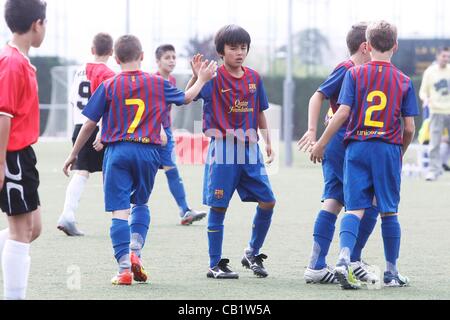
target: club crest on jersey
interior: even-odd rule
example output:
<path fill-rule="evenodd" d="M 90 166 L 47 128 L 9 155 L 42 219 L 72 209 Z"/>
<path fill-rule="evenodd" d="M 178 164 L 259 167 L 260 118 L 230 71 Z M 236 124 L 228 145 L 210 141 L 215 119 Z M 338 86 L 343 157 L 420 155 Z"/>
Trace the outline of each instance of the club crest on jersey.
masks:
<path fill-rule="evenodd" d="M 257 85 L 255 84 L 249 84 L 249 92 L 253 94 L 254 93 L 256 93 L 257 89 Z"/>
<path fill-rule="evenodd" d="M 216 199 L 219 200 L 223 199 L 224 197 L 224 190 L 218 189 L 217 191 L 216 189 L 214 194 Z"/>

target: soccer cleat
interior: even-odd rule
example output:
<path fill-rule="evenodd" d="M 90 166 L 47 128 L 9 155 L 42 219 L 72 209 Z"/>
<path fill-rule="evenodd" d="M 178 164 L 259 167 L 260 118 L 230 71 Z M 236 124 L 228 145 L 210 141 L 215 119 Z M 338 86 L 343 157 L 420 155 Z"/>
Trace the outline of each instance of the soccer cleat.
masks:
<path fill-rule="evenodd" d="M 206 217 L 207 213 L 203 211 L 198 211 L 194 210 L 190 209 L 192 210 L 187 211 L 183 217 L 181 219 L 181 225 L 190 225 L 194 222 L 200 221 L 201 220 Z"/>
<path fill-rule="evenodd" d="M 304 273 L 304 280 L 305 280 L 307 284 L 338 284 L 339 282 L 335 275 L 335 271 L 330 266 L 326 266 L 326 267 L 320 270 L 314 270 L 310 268 L 307 268 Z"/>
<path fill-rule="evenodd" d="M 410 282 L 409 278 L 403 276 L 399 274 L 395 275 L 390 272 L 385 272 L 384 275 L 384 286 L 387 287 L 405 287 L 409 286 Z"/>
<path fill-rule="evenodd" d="M 132 279 L 133 275 L 131 271 L 129 270 L 125 270 L 118 274 L 114 277 L 112 278 L 111 283 L 114 285 L 124 286 L 126 285 L 128 286 L 132 284 Z"/>
<path fill-rule="evenodd" d="M 335 269 L 335 274 L 339 281 L 340 285 L 343 290 L 356 290 L 361 288 L 361 284 L 359 280 L 357 280 L 353 273 L 352 267 L 343 265 L 344 266 L 337 266 Z"/>
<path fill-rule="evenodd" d="M 143 267 L 141 259 L 133 252 L 132 251 L 130 255 L 131 265 L 131 270 L 133 274 L 133 278 L 135 281 L 144 283 L 147 282 L 148 276 Z"/>
<path fill-rule="evenodd" d="M 450 172 L 450 166 L 446 164 L 445 165 L 444 163 L 442 167 L 445 172 Z"/>
<path fill-rule="evenodd" d="M 63 218 L 62 218 L 58 221 L 57 228 L 58 229 L 62 231 L 68 236 L 75 237 L 80 236 L 84 236 L 84 233 L 77 228 L 75 222 L 70 222 L 66 220 Z"/>
<path fill-rule="evenodd" d="M 371 284 L 375 284 L 380 281 L 380 280 L 376 273 L 371 270 L 371 266 L 366 263 L 363 261 L 355 261 L 357 262 L 352 262 L 350 265 L 356 278 L 361 281 L 364 282 Z"/>
<path fill-rule="evenodd" d="M 239 275 L 235 272 L 232 271 L 228 266 L 229 260 L 227 259 L 222 259 L 218 264 L 218 265 L 213 268 L 210 268 L 207 274 L 207 278 L 220 279 L 238 279 Z"/>
<path fill-rule="evenodd" d="M 265 268 L 264 269 L 263 260 L 264 260 L 268 258 L 266 255 L 262 254 L 255 256 L 251 254 L 246 250 L 241 262 L 244 267 L 248 269 L 251 269 L 257 277 L 261 278 L 265 278 L 269 275 Z"/>
<path fill-rule="evenodd" d="M 432 172 L 430 172 L 426 174 L 425 179 L 427 181 L 432 182 L 437 180 L 437 175 Z"/>

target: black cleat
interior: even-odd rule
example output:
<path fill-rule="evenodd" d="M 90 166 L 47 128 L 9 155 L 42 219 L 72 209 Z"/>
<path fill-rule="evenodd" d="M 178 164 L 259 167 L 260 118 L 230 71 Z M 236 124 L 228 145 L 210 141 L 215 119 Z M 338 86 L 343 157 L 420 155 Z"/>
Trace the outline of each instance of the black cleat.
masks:
<path fill-rule="evenodd" d="M 246 251 L 241 261 L 243 266 L 248 269 L 251 269 L 257 277 L 261 278 L 265 278 L 269 275 L 263 265 L 263 260 L 267 259 L 268 258 L 265 254 L 260 254 L 256 256 L 252 255 Z"/>
<path fill-rule="evenodd" d="M 238 273 L 232 271 L 228 266 L 228 265 L 230 261 L 227 259 L 222 259 L 218 264 L 218 265 L 213 268 L 210 268 L 207 274 L 207 278 L 218 279 L 238 279 L 239 277 Z"/>

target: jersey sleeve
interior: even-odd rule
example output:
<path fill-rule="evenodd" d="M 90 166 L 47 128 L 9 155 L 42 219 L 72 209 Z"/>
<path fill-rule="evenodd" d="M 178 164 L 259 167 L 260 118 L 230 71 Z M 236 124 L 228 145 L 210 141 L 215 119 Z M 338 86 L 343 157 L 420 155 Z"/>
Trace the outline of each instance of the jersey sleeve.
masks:
<path fill-rule="evenodd" d="M 0 115 L 3 115 L 12 118 L 16 115 L 16 107 L 18 102 L 18 98 L 21 91 L 22 85 L 20 79 L 22 78 L 20 74 L 19 68 L 15 68 L 11 66 L 5 66 L 0 72 Z"/>
<path fill-rule="evenodd" d="M 341 89 L 343 81 L 348 70 L 345 66 L 341 66 L 333 71 L 333 72 L 321 85 L 318 89 L 317 91 L 322 93 L 328 99 L 333 96 L 338 95 Z"/>
<path fill-rule="evenodd" d="M 195 101 L 202 99 L 207 101 L 211 100 L 212 96 L 213 86 L 213 80 L 208 81 L 201 90 L 199 94 L 194 100 Z"/>
<path fill-rule="evenodd" d="M 99 122 L 106 110 L 107 104 L 106 90 L 104 84 L 101 84 L 91 97 L 88 103 L 82 112 L 82 114 L 91 120 L 97 123 Z"/>
<path fill-rule="evenodd" d="M 168 81 L 164 79 L 164 91 L 165 99 L 167 104 L 174 104 L 179 106 L 184 104 L 185 100 L 185 93 L 174 86 Z"/>
<path fill-rule="evenodd" d="M 419 115 L 419 109 L 417 99 L 412 81 L 410 81 L 407 92 L 406 93 L 403 98 L 401 111 L 402 113 L 402 117 L 414 117 Z"/>
<path fill-rule="evenodd" d="M 338 101 L 338 105 L 345 105 L 349 106 L 353 108 L 355 104 L 355 80 L 353 77 L 351 70 L 349 70 L 346 74 L 343 82 Z"/>
<path fill-rule="evenodd" d="M 258 101 L 259 111 L 262 112 L 268 109 L 269 109 L 269 103 L 265 88 L 265 87 L 262 80 L 260 80 L 260 83 L 258 87 Z"/>

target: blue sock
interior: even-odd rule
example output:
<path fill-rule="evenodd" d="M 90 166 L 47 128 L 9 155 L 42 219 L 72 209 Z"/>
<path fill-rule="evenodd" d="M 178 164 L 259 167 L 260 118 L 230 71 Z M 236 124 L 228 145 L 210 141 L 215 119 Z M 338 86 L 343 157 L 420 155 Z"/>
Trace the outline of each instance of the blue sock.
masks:
<path fill-rule="evenodd" d="M 141 255 L 141 251 L 145 244 L 146 239 L 151 219 L 149 207 L 145 205 L 140 206 L 133 206 L 132 211 L 130 224 L 131 240 L 130 248 L 139 258 Z"/>
<path fill-rule="evenodd" d="M 333 239 L 335 230 L 335 226 L 337 219 L 337 215 L 331 213 L 323 210 L 319 212 L 319 213 L 316 219 L 313 236 L 314 238 L 314 242 L 310 265 L 309 267 L 314 270 L 320 270 L 326 267 L 326 258 L 328 254 L 331 243 Z"/>
<path fill-rule="evenodd" d="M 208 241 L 209 245 L 210 267 L 212 268 L 216 266 L 220 262 L 222 254 L 222 247 L 224 235 L 224 227 L 225 213 L 221 213 L 214 210 L 210 209 L 208 220 Z"/>
<path fill-rule="evenodd" d="M 169 188 L 179 207 L 181 211 L 180 214 L 182 218 L 186 212 L 190 210 L 187 204 L 186 200 L 186 196 L 184 188 L 183 182 L 179 174 L 177 167 L 166 172 L 166 175 L 168 180 Z"/>
<path fill-rule="evenodd" d="M 357 240 L 355 246 L 351 255 L 351 262 L 361 261 L 361 255 L 362 251 L 366 244 L 376 225 L 379 214 L 377 207 L 371 207 L 370 209 L 366 209 L 364 216 L 361 221 Z"/>
<path fill-rule="evenodd" d="M 360 224 L 360 219 L 356 215 L 350 214 L 345 214 L 345 215 L 341 222 L 340 233 L 340 253 L 338 263 L 338 265 L 350 265 L 350 257 L 355 245 L 359 230 Z"/>
<path fill-rule="evenodd" d="M 264 242 L 271 224 L 272 218 L 274 211 L 273 209 L 269 210 L 264 210 L 258 206 L 256 214 L 254 218 L 251 240 L 249 244 L 251 250 L 253 255 L 257 256 L 259 254 Z"/>
<path fill-rule="evenodd" d="M 382 234 L 384 245 L 385 255 L 387 266 L 387 270 L 395 275 L 398 273 L 397 266 L 397 260 L 399 257 L 400 246 L 401 236 L 401 229 L 399 221 L 397 216 L 390 216 L 382 218 Z"/>
<path fill-rule="evenodd" d="M 112 219 L 112 224 L 110 230 L 110 235 L 112 242 L 115 257 L 119 265 L 120 271 L 131 268 L 131 265 L 129 257 L 130 251 L 130 228 L 127 220 Z"/>

